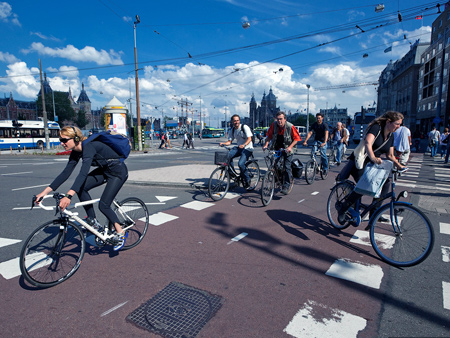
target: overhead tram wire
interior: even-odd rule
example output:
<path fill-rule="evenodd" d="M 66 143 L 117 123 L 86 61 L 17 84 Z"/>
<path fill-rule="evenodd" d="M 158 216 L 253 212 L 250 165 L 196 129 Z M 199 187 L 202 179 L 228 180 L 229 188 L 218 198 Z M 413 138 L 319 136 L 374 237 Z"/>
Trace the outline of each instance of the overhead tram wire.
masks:
<path fill-rule="evenodd" d="M 368 20 L 365 24 L 363 21 L 358 21 L 347 24 L 334 27 L 327 30 L 321 30 L 310 32 L 306 34 L 293 36 L 261 43 L 252 45 L 239 47 L 223 50 L 195 55 L 195 58 L 199 60 L 216 56 L 221 56 L 240 51 L 249 49 L 258 48 L 274 44 L 313 36 L 323 34 L 328 34 L 354 28 L 356 24 L 361 25 L 365 25 L 370 22 Z M 134 65 L 134 63 L 130 63 L 126 64 L 101 66 L 82 68 L 78 68 L 73 70 L 46 72 L 50 74 L 67 73 L 77 71 L 95 70 L 96 69 L 120 67 Z M 187 57 L 182 57 L 144 61 L 139 62 L 139 65 L 154 63 L 171 62 L 183 62 L 191 59 L 189 56 Z M 413 9 L 421 8 L 419 13 L 413 13 L 408 16 L 404 14 L 403 21 L 413 20 L 419 14 L 423 16 L 431 16 L 436 14 L 420 14 L 427 10 L 433 10 L 435 7 L 423 9 L 423 6 L 417 6 Z M 381 24 L 380 22 L 372 22 L 372 24 L 378 24 L 376 28 L 385 27 L 399 22 L 393 18 L 390 23 Z M 37 76 L 40 74 L 36 73 L 37 74 L 23 74 L 7 76 L 0 76 L 0 78 L 9 78 L 25 76 Z M 387 14 L 391 16 L 396 15 L 397 12 Z M 407 10 L 403 10 L 403 14 L 408 12 Z"/>

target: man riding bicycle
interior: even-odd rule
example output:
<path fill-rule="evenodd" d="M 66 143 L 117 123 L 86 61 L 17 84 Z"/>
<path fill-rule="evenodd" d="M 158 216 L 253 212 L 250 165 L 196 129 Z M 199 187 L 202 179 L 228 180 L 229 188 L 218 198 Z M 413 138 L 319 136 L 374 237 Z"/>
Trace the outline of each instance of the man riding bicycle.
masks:
<path fill-rule="evenodd" d="M 229 150 L 227 162 L 231 165 L 233 158 L 240 156 L 238 163 L 243 184 L 245 189 L 250 186 L 250 177 L 246 169 L 245 164 L 253 152 L 252 133 L 251 129 L 246 125 L 240 123 L 240 116 L 236 114 L 231 117 L 231 122 L 233 126 L 230 130 L 229 134 L 228 141 L 223 143 L 219 143 L 220 146 L 230 146 L 232 142 L 235 138 L 238 145 Z"/>
<path fill-rule="evenodd" d="M 318 146 L 320 150 L 321 160 L 324 172 L 328 172 L 328 161 L 326 153 L 327 148 L 327 144 L 329 133 L 329 128 L 327 124 L 323 122 L 324 116 L 322 113 L 317 113 L 316 116 L 317 122 L 312 124 L 304 142 L 303 145 L 307 147 L 307 142 L 314 132 L 315 134 L 313 150 L 314 154 Z"/>
<path fill-rule="evenodd" d="M 271 149 L 275 150 L 284 149 L 286 150 L 281 154 L 284 158 L 285 162 L 285 178 L 284 185 L 281 191 L 282 194 L 288 195 L 290 184 L 290 178 L 292 175 L 292 162 L 293 158 L 292 149 L 301 139 L 297 129 L 291 123 L 286 121 L 286 114 L 281 111 L 276 114 L 276 121 L 272 123 L 272 124 L 267 132 L 266 141 L 265 145 L 263 146 L 263 150 L 267 149 L 270 141 L 274 140 L 271 144 Z"/>

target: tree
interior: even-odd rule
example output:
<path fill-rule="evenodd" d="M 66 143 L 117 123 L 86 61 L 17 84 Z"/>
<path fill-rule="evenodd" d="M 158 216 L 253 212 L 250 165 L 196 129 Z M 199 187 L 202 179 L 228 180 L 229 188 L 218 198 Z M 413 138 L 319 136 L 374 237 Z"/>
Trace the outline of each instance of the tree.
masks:
<path fill-rule="evenodd" d="M 61 127 L 66 124 L 65 121 L 76 122 L 77 117 L 69 99 L 68 98 L 67 93 L 55 91 L 53 92 L 54 98 L 56 115 L 58 116 L 58 122 Z M 53 97 L 51 93 L 45 95 L 46 110 L 48 119 L 54 121 L 55 118 L 53 112 Z M 42 101 L 41 96 L 39 95 L 36 102 L 37 104 L 38 116 L 43 116 Z"/>
<path fill-rule="evenodd" d="M 81 129 L 85 127 L 88 123 L 88 120 L 86 119 L 86 115 L 84 111 L 82 110 L 80 110 L 77 115 L 77 118 L 75 122 L 76 122 L 77 126 Z"/>

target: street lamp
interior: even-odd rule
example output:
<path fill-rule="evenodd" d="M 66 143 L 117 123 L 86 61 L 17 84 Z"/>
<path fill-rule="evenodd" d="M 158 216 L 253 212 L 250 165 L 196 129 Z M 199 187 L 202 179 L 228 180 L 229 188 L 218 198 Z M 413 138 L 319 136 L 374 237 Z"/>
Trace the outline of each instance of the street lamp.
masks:
<path fill-rule="evenodd" d="M 136 38 L 136 25 L 140 23 L 140 19 L 138 15 L 136 15 L 136 21 L 134 21 L 133 30 L 134 28 L 134 44 L 135 66 L 135 76 L 136 92 L 136 96 L 137 118 L 137 125 L 138 131 L 137 129 L 138 139 L 138 150 L 142 152 L 142 148 L 141 127 L 140 113 L 139 94 L 138 73 L 137 63 L 137 59 Z"/>
<path fill-rule="evenodd" d="M 307 123 L 306 129 L 306 133 L 310 132 L 309 131 L 309 92 L 310 86 L 309 84 L 305 85 L 307 86 L 307 110 L 306 125 Z"/>

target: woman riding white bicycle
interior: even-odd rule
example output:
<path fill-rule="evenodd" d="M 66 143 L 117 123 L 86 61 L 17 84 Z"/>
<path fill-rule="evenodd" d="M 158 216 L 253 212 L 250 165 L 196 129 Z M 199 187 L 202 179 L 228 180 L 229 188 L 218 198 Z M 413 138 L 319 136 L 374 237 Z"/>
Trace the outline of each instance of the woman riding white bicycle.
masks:
<path fill-rule="evenodd" d="M 372 121 L 366 130 L 365 139 L 361 142 L 365 142 L 365 149 L 367 156 L 365 159 L 362 169 L 358 169 L 355 164 L 355 154 L 353 153 L 349 156 L 349 161 L 338 176 L 337 180 L 343 181 L 351 175 L 357 183 L 364 173 L 366 165 L 370 162 L 377 164 L 381 164 L 383 160 L 379 157 L 383 154 L 390 160 L 400 169 L 405 168 L 395 159 L 393 143 L 394 138 L 393 134 L 401 125 L 404 118 L 402 114 L 398 112 L 390 111 Z M 348 195 L 343 203 L 338 208 L 339 215 L 338 219 L 340 223 L 345 223 L 346 214 L 349 209 L 362 195 L 353 191 Z M 385 195 L 389 189 L 389 184 L 386 180 L 381 192 L 381 196 Z M 376 207 L 371 210 L 376 210 Z"/>
<path fill-rule="evenodd" d="M 54 191 L 69 178 L 81 158 L 82 164 L 80 171 L 71 188 L 60 202 L 59 207 L 63 210 L 68 207 L 74 194 L 77 193 L 80 201 L 87 201 L 92 199 L 89 193 L 91 189 L 106 183 L 105 188 L 99 202 L 99 209 L 114 226 L 117 233 L 117 243 L 114 247 L 115 251 L 119 250 L 124 246 L 128 233 L 123 230 L 119 220 L 111 205 L 114 199 L 128 177 L 128 171 L 126 166 L 119 155 L 109 146 L 102 142 L 97 140 L 93 140 L 85 144 L 81 143 L 87 138 L 82 135 L 80 128 L 67 126 L 60 130 L 60 141 L 66 151 L 72 150 L 67 164 L 63 171 L 59 174 L 51 184 L 36 196 L 38 205 L 43 197 L 52 191 Z M 87 215 L 89 224 L 94 225 L 96 221 L 94 208 L 92 204 L 84 206 Z M 91 165 L 99 167 L 89 172 Z"/>

